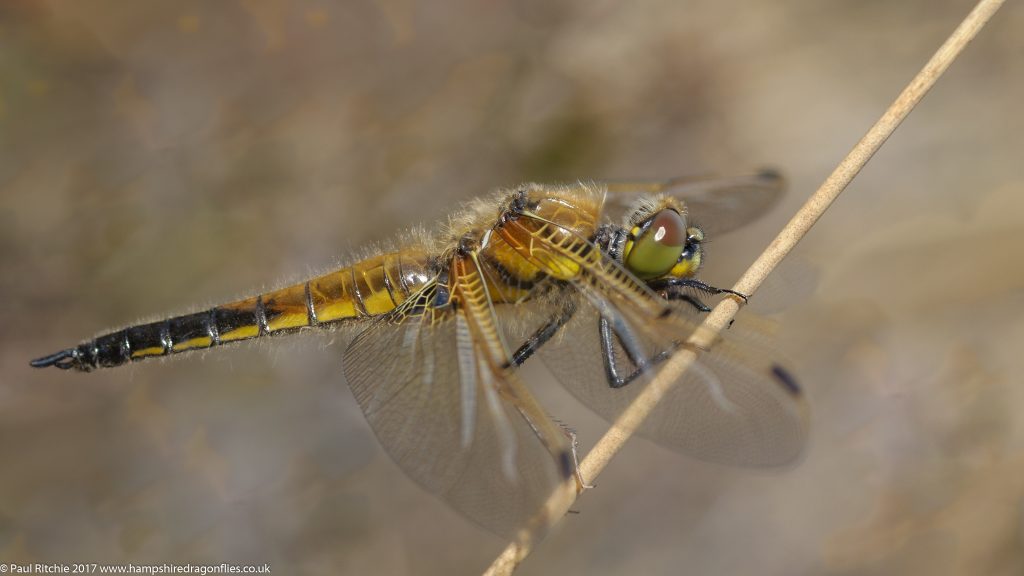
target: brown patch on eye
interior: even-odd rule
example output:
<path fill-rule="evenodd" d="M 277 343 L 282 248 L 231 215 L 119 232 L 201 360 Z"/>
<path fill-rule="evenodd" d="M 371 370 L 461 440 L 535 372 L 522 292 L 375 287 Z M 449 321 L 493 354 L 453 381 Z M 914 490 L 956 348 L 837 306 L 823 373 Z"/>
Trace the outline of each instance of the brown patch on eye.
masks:
<path fill-rule="evenodd" d="M 659 244 L 667 246 L 682 246 L 686 243 L 687 233 L 686 226 L 681 216 L 674 210 L 665 209 L 657 213 L 652 220 L 648 232 Z"/>

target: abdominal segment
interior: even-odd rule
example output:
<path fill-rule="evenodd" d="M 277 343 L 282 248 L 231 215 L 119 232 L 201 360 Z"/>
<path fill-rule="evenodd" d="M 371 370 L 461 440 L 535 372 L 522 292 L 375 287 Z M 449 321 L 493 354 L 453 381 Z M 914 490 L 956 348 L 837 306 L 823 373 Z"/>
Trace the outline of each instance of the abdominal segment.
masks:
<path fill-rule="evenodd" d="M 420 250 L 405 250 L 376 256 L 304 282 L 198 312 L 133 326 L 100 336 L 77 346 L 34 361 L 34 367 L 54 366 L 88 371 L 97 368 L 118 366 L 131 361 L 195 350 L 258 337 L 293 332 L 306 327 L 330 325 L 345 321 L 356 321 L 387 313 L 397 307 L 431 278 L 430 258 Z"/>

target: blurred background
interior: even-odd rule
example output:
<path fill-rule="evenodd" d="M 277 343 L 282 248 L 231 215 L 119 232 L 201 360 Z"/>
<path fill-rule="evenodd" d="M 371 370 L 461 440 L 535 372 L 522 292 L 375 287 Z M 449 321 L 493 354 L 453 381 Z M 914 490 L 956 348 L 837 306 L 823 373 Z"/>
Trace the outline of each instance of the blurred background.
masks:
<path fill-rule="evenodd" d="M 783 170 L 791 184 L 784 202 L 754 226 L 711 243 L 704 280 L 727 287 L 865 131 L 974 4 L 969 1 L 568 2 L 248 1 L 230 2 L 4 2 L 0 15 L 0 562 L 270 563 L 277 574 L 474 574 L 483 570 L 504 545 L 417 488 L 382 454 L 340 375 L 341 344 L 328 334 L 301 336 L 87 375 L 30 369 L 26 362 L 109 328 L 235 298 L 306 276 L 417 223 L 432 224 L 473 196 L 520 182 L 745 173 L 765 164 Z M 1000 12 L 804 241 L 790 287 L 779 345 L 793 357 L 815 410 L 810 447 L 800 466 L 776 473 L 719 468 L 692 461 L 646 441 L 633 440 L 522 569 L 521 574 L 1021 574 L 1024 570 L 1024 265 L 1024 113 L 1024 8 L 1012 2 Z M 608 426 L 572 400 L 536 365 L 527 372 L 553 413 L 578 428 L 585 451 Z"/>

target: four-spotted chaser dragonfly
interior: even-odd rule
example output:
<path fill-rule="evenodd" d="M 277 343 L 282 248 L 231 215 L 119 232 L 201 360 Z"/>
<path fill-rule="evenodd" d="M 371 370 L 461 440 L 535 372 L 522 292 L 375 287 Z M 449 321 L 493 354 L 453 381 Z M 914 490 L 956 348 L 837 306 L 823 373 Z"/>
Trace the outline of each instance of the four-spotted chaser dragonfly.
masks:
<path fill-rule="evenodd" d="M 682 346 L 709 308 L 706 300 L 729 291 L 703 283 L 695 277 L 702 264 L 704 238 L 747 223 L 775 202 L 782 189 L 782 177 L 767 171 L 754 176 L 729 180 L 672 180 L 661 182 L 580 183 L 562 186 L 527 184 L 470 203 L 439 234 L 414 233 L 401 245 L 308 281 L 202 311 L 121 329 L 33 361 L 31 365 L 85 371 L 314 327 L 355 329 L 342 361 L 346 380 L 383 447 L 410 477 L 472 520 L 500 534 L 510 535 L 528 523 L 551 523 L 544 504 L 575 476 L 580 489 L 586 485 L 575 469 L 575 435 L 545 412 L 518 376 L 517 368 L 536 354 L 573 395 L 605 418 L 614 419 L 634 398 L 660 363 Z M 765 345 L 736 325 L 709 350 L 704 350 L 639 432 L 677 450 L 708 461 L 748 466 L 776 466 L 791 462 L 802 452 L 808 420 L 800 388 Z"/>

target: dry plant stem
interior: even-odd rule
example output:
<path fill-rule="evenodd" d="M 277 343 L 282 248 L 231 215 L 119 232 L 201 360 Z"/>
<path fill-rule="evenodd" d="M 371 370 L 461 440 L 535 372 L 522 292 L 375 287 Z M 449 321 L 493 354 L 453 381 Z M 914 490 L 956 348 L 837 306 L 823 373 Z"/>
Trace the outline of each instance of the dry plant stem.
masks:
<path fill-rule="evenodd" d="M 841 162 L 740 279 L 733 289 L 744 294 L 753 294 L 767 276 L 802 238 L 934 84 L 965 46 L 978 32 L 1002 4 L 1004 0 L 981 0 L 876 123 Z M 592 482 L 643 422 L 648 415 L 697 357 L 691 349 L 684 349 L 673 356 L 587 455 L 579 467 L 583 477 Z M 740 305 L 737 299 L 727 298 L 718 304 L 688 341 L 695 349 L 707 348 L 721 330 L 725 328 L 738 312 Z M 511 543 L 499 556 L 485 574 L 492 575 L 510 574 L 532 548 L 535 538 L 525 535 L 516 542 Z"/>

